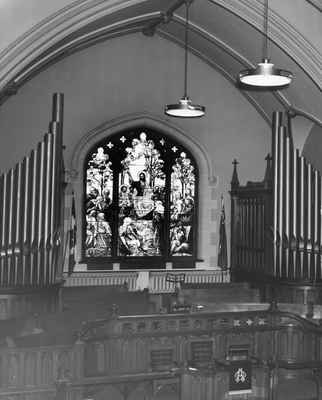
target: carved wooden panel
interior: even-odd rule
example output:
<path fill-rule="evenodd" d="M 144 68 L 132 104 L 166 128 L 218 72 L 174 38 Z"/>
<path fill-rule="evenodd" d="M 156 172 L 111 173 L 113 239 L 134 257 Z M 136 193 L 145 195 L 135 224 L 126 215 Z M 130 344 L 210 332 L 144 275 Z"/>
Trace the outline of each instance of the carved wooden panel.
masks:
<path fill-rule="evenodd" d="M 200 341 L 195 341 L 191 342 L 191 361 L 196 365 L 202 365 L 208 363 L 212 360 L 213 356 L 213 342 L 208 340 L 198 340 Z"/>
<path fill-rule="evenodd" d="M 163 348 L 159 349 L 151 350 L 150 356 L 151 360 L 151 369 L 154 371 L 158 371 L 169 370 L 173 365 L 173 353 L 174 353 L 172 348 Z"/>

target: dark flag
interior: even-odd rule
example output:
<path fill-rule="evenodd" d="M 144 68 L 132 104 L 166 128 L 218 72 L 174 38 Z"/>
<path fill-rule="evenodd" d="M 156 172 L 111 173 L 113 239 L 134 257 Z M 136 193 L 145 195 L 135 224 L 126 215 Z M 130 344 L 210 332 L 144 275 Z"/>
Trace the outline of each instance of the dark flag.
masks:
<path fill-rule="evenodd" d="M 248 360 L 241 361 L 234 361 L 230 363 L 229 374 L 229 394 L 244 394 L 252 392 L 252 375 L 251 364 Z"/>
<path fill-rule="evenodd" d="M 72 195 L 71 216 L 70 222 L 69 239 L 69 256 L 68 269 L 68 273 L 69 275 L 73 272 L 76 261 L 75 262 L 76 241 L 76 216 L 75 203 L 74 192 Z"/>
<path fill-rule="evenodd" d="M 223 196 L 221 196 L 221 209 L 220 226 L 219 237 L 218 258 L 218 265 L 222 270 L 226 270 L 228 267 L 227 245 L 227 241 L 225 223 L 225 212 L 224 205 Z"/>

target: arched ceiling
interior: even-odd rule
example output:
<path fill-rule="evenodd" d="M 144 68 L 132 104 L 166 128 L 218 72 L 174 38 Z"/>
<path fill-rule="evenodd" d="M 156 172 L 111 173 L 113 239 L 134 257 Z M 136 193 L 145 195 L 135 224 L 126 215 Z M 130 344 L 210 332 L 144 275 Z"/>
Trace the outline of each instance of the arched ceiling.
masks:
<path fill-rule="evenodd" d="M 76 51 L 99 41 L 140 31 L 145 32 L 148 41 L 150 35 L 156 34 L 182 45 L 184 36 L 184 13 L 183 0 L 57 0 L 53 1 L 41 0 L 0 0 L 0 21 L 1 25 L 0 54 L 0 91 L 2 101 L 18 90 L 20 86 L 44 68 Z M 269 120 L 273 110 L 285 108 L 290 109 L 318 124 L 322 124 L 322 98 L 321 94 L 322 82 L 322 0 L 271 0 L 269 18 L 269 44 L 271 59 L 278 67 L 292 71 L 296 77 L 290 87 L 281 91 L 244 91 L 245 95 L 265 119 Z M 263 0 L 194 0 L 191 6 L 190 15 L 191 28 L 189 36 L 189 45 L 192 52 L 218 71 L 234 85 L 236 76 L 241 69 L 252 67 L 260 61 L 263 36 Z"/>

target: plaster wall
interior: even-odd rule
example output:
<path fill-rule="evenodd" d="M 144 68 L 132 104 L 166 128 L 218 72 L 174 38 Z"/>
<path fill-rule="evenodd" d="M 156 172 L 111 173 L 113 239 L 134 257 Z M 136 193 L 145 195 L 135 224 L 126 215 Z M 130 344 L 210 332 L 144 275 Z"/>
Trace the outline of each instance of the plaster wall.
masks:
<path fill-rule="evenodd" d="M 316 124 L 313 125 L 305 142 L 303 148 L 303 155 L 308 161 L 312 163 L 314 167 L 318 169 L 321 174 L 322 170 L 322 162 L 321 158 L 322 150 L 322 144 L 321 139 L 322 131 L 322 127 Z"/>
<path fill-rule="evenodd" d="M 217 262 L 218 230 L 220 215 L 220 195 L 224 195 L 226 210 L 227 235 L 229 239 L 229 190 L 232 171 L 231 161 L 236 158 L 240 161 L 239 172 L 241 182 L 248 180 L 260 180 L 264 177 L 265 157 L 270 150 L 270 128 L 258 112 L 235 87 L 198 58 L 191 56 L 189 60 L 189 85 L 188 92 L 193 102 L 206 105 L 207 113 L 204 118 L 193 120 L 183 120 L 166 117 L 163 112 L 165 103 L 177 102 L 183 93 L 183 52 L 181 48 L 157 36 L 148 38 L 139 33 L 98 44 L 74 54 L 53 65 L 30 81 L 0 108 L 0 170 L 4 171 L 12 167 L 28 153 L 42 138 L 51 116 L 51 93 L 62 91 L 65 95 L 65 119 L 64 126 L 65 162 L 67 170 L 72 169 L 72 156 L 81 141 L 100 125 L 135 114 L 150 116 L 172 129 L 182 132 L 181 140 L 186 141 L 201 163 L 200 194 L 199 257 L 204 260 L 201 267 L 215 267 Z M 77 212 L 80 217 L 80 199 L 79 186 L 75 185 L 79 202 Z"/>

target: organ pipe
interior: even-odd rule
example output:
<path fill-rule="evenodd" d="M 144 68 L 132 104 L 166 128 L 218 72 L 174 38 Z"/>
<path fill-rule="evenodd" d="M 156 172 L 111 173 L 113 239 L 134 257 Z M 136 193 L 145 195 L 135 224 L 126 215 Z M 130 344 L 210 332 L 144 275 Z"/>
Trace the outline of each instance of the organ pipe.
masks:
<path fill-rule="evenodd" d="M 24 166 L 25 175 L 24 173 L 25 187 L 24 207 L 23 230 L 23 254 L 22 261 L 21 282 L 22 286 L 26 285 L 29 279 L 31 246 L 30 238 L 31 216 L 32 211 L 30 207 L 31 201 L 31 166 L 32 162 L 31 160 L 31 156 L 27 156 L 24 161 L 25 168 Z"/>
<path fill-rule="evenodd" d="M 47 159 L 46 172 L 47 170 L 46 179 L 46 199 L 45 206 L 44 229 L 44 259 L 45 281 L 48 282 L 49 280 L 50 266 L 51 234 L 51 222 L 52 203 L 50 200 L 53 194 L 52 187 L 52 177 L 51 170 L 52 172 L 53 154 L 53 136 L 50 132 L 46 136 L 46 143 Z"/>
<path fill-rule="evenodd" d="M 44 239 L 44 228 L 45 224 L 44 217 L 44 205 L 46 201 L 45 196 L 45 190 L 46 186 L 45 181 L 45 140 L 39 144 L 39 197 L 38 220 L 38 224 L 37 247 L 37 270 L 36 272 L 38 285 L 41 282 L 46 282 L 45 273 L 45 269 L 41 267 L 43 267 L 44 263 L 43 257 Z"/>
<path fill-rule="evenodd" d="M 17 185 L 16 214 L 15 240 L 14 249 L 14 281 L 13 283 L 15 286 L 18 285 L 21 261 L 22 245 L 22 231 L 20 228 L 20 224 L 22 223 L 21 218 L 22 217 L 21 210 L 23 191 L 23 163 L 19 163 L 16 167 L 17 171 Z"/>
<path fill-rule="evenodd" d="M 4 285 L 6 285 L 6 279 L 7 259 L 7 241 L 8 237 L 7 233 L 8 227 L 8 188 L 8 174 L 4 173 L 2 177 L 2 226 L 1 249 L 1 279 Z"/>
<path fill-rule="evenodd" d="M 278 204 L 279 188 L 279 155 L 279 139 L 278 130 L 281 123 L 282 115 L 281 113 L 273 113 L 273 128 L 272 142 L 273 154 L 274 176 L 274 204 Z M 279 221 L 279 211 L 278 207 L 274 207 L 273 220 L 274 218 L 273 241 L 273 255 L 274 273 L 275 277 L 279 275 L 279 252 L 278 250 L 280 241 L 278 225 Z"/>
<path fill-rule="evenodd" d="M 284 236 L 285 258 L 285 270 L 286 278 L 289 278 L 290 272 L 290 259 L 289 254 L 290 256 L 289 249 L 290 251 L 289 242 L 290 229 L 291 207 L 291 167 L 292 163 L 291 156 L 291 140 L 289 136 L 286 139 L 286 155 L 285 162 L 286 160 L 285 183 L 285 225 Z"/>

